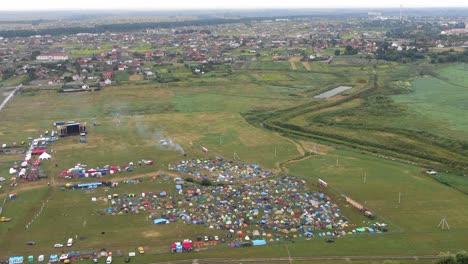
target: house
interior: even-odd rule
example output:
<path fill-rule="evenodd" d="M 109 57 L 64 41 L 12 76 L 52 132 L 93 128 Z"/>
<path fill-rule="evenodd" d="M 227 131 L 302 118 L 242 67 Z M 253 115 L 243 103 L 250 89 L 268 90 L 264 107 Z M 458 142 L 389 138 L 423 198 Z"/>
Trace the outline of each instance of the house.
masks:
<path fill-rule="evenodd" d="M 153 52 L 146 52 L 145 55 L 145 60 L 150 61 L 152 60 L 153 56 Z"/>
<path fill-rule="evenodd" d="M 165 51 L 159 50 L 155 52 L 154 55 L 154 56 L 159 57 L 164 57 L 165 55 Z"/>
<path fill-rule="evenodd" d="M 103 78 L 106 79 L 111 79 L 113 75 L 113 71 L 107 71 L 103 73 Z"/>
<path fill-rule="evenodd" d="M 61 61 L 68 60 L 68 55 L 67 55 L 64 53 L 50 53 L 46 54 L 42 54 L 36 57 L 36 60 L 41 61 Z"/>
<path fill-rule="evenodd" d="M 124 71 L 126 68 L 126 66 L 122 64 L 118 65 L 118 70 L 120 71 Z"/>

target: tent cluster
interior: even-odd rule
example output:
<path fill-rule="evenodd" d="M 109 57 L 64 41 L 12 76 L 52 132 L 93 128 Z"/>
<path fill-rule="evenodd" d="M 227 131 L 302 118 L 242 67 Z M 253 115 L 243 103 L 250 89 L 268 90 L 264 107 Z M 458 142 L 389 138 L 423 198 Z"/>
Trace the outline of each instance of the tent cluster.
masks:
<path fill-rule="evenodd" d="M 52 136 L 47 138 L 43 137 L 33 139 L 26 153 L 24 160 L 21 162 L 15 162 L 13 166 L 9 170 L 9 174 L 13 175 L 12 182 L 16 182 L 17 178 L 24 180 L 31 181 L 39 180 L 41 178 L 46 177 L 40 168 L 40 165 L 43 160 L 48 160 L 53 157 L 47 153 L 47 145 L 52 142 L 58 139 Z M 33 162 L 31 157 L 39 155 Z"/>
<path fill-rule="evenodd" d="M 118 173 L 124 171 L 128 172 L 132 171 L 135 166 L 134 162 L 128 162 L 130 163 L 125 163 L 121 165 L 114 166 L 108 165 L 101 167 L 91 168 L 87 168 L 87 165 L 79 163 L 72 168 L 63 171 L 60 175 L 60 177 L 67 179 L 79 178 L 88 177 L 96 177 L 98 178 L 107 175 Z M 154 161 L 148 160 L 141 160 L 137 162 L 140 166 L 143 164 L 148 165 L 152 165 Z"/>
<path fill-rule="evenodd" d="M 264 178 L 272 175 L 272 173 L 264 170 L 258 164 L 243 164 L 239 162 L 229 161 L 220 158 L 215 159 L 200 159 L 184 160 L 174 164 L 169 164 L 168 169 L 172 171 L 187 173 L 192 176 L 196 177 L 198 179 L 209 179 L 217 182 L 230 183 L 237 181 L 247 180 L 255 178 Z"/>
<path fill-rule="evenodd" d="M 276 180 L 268 180 L 260 181 L 250 184 L 215 186 L 204 187 L 195 185 L 187 186 L 169 193 L 165 191 L 157 191 L 147 192 L 137 195 L 132 194 L 114 195 L 111 200 L 112 207 L 107 208 L 102 211 L 111 214 L 136 213 L 143 211 L 151 212 L 150 218 L 154 221 L 156 219 L 166 219 L 165 223 L 179 221 L 188 224 L 200 224 L 212 229 L 236 231 L 249 230 L 253 227 L 262 229 L 261 235 L 273 239 L 286 235 L 305 236 L 311 237 L 318 236 L 336 236 L 345 235 L 348 224 L 346 218 L 341 215 L 341 211 L 336 204 L 332 203 L 330 197 L 322 193 L 310 191 L 303 181 L 290 176 L 286 176 Z"/>

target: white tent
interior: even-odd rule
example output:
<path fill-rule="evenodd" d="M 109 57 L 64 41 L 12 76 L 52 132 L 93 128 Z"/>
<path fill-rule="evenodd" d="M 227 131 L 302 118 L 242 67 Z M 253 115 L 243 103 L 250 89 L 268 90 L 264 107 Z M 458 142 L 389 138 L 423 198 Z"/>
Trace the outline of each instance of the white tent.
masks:
<path fill-rule="evenodd" d="M 39 156 L 40 161 L 41 160 L 49 160 L 52 156 L 49 154 L 45 152 L 43 153 Z"/>
<path fill-rule="evenodd" d="M 17 170 L 13 168 L 10 168 L 9 170 L 9 174 L 13 174 L 17 173 Z"/>

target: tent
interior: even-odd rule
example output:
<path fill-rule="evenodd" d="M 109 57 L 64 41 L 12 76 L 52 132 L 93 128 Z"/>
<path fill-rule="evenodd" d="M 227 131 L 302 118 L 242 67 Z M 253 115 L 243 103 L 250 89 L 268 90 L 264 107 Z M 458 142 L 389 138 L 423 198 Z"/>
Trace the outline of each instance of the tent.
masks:
<path fill-rule="evenodd" d="M 14 257 L 10 257 L 8 263 L 10 264 L 14 264 L 23 263 L 24 259 L 23 256 L 12 256 Z"/>
<path fill-rule="evenodd" d="M 153 222 L 155 224 L 169 224 L 169 221 L 166 219 L 154 219 Z"/>
<path fill-rule="evenodd" d="M 12 174 L 18 173 L 16 172 L 18 171 L 14 168 L 10 168 L 9 171 L 10 176 Z"/>
<path fill-rule="evenodd" d="M 50 255 L 49 262 L 50 263 L 54 262 L 58 262 L 59 260 L 59 258 L 57 254 L 52 254 L 54 255 Z"/>
<path fill-rule="evenodd" d="M 253 247 L 254 246 L 266 245 L 267 244 L 265 240 L 252 240 Z"/>
<path fill-rule="evenodd" d="M 47 149 L 37 149 L 33 150 L 31 154 L 34 155 L 39 155 L 43 153 L 47 152 Z"/>
<path fill-rule="evenodd" d="M 49 160 L 52 156 L 46 152 L 45 152 L 43 153 L 39 156 L 40 161 L 41 160 Z"/>

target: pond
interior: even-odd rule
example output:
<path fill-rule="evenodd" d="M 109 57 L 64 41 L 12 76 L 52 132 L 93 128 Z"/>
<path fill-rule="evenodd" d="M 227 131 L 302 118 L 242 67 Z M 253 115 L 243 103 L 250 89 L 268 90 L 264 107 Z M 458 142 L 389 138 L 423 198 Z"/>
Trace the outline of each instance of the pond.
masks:
<path fill-rule="evenodd" d="M 340 86 L 338 87 L 333 89 L 325 92 L 318 95 L 314 96 L 314 98 L 322 99 L 327 98 L 329 98 L 338 94 L 344 91 L 348 90 L 352 88 L 351 86 Z"/>

